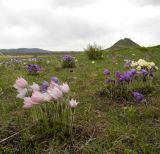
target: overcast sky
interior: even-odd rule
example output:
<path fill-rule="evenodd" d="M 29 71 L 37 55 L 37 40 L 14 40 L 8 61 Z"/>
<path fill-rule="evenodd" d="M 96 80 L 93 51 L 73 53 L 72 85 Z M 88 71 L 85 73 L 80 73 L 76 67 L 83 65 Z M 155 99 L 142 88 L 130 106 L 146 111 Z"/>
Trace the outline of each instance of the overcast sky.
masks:
<path fill-rule="evenodd" d="M 120 39 L 125 37 L 129 38 L 143 46 L 148 46 L 160 44 L 160 0 L 0 0 L 0 48 L 18 48 L 22 47 L 33 48 L 35 47 L 44 49 L 55 50 L 82 50 L 89 43 L 96 43 L 104 48 L 108 47 Z"/>

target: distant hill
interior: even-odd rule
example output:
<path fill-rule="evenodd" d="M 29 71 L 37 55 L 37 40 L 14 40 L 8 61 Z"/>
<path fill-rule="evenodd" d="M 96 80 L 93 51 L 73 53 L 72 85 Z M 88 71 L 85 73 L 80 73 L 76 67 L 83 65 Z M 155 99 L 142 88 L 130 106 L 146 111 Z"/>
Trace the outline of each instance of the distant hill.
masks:
<path fill-rule="evenodd" d="M 123 39 L 122 39 L 115 43 L 114 45 L 107 49 L 108 50 L 119 50 L 123 49 L 136 48 L 141 46 L 139 45 L 130 39 L 129 38 L 125 38 Z"/>
<path fill-rule="evenodd" d="M 4 54 L 37 54 L 35 53 L 40 54 L 45 54 L 54 53 L 51 51 L 45 50 L 37 48 L 19 48 L 15 49 L 0 49 L 0 52 Z"/>

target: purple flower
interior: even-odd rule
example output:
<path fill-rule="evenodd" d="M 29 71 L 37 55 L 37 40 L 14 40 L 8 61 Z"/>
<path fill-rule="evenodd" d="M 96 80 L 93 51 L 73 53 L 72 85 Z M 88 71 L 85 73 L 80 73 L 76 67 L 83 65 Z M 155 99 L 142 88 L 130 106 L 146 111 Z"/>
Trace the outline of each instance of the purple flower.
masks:
<path fill-rule="evenodd" d="M 133 73 L 130 71 L 126 71 L 128 72 L 125 72 L 123 76 L 124 76 L 124 80 L 127 82 L 130 82 L 131 81 L 133 77 Z"/>
<path fill-rule="evenodd" d="M 42 71 L 42 67 L 36 64 L 28 64 L 27 67 L 28 72 L 31 73 L 35 73 L 36 74 Z"/>
<path fill-rule="evenodd" d="M 118 82 L 123 82 L 125 80 L 123 74 L 117 71 L 115 74 L 116 78 Z"/>
<path fill-rule="evenodd" d="M 148 74 L 148 72 L 144 69 L 142 69 L 141 72 L 144 77 L 146 77 Z"/>
<path fill-rule="evenodd" d="M 130 72 L 131 72 L 133 76 L 137 73 L 136 69 L 131 69 Z"/>
<path fill-rule="evenodd" d="M 63 57 L 63 61 L 68 61 L 69 62 L 70 61 L 74 61 L 75 58 L 73 56 L 69 55 L 64 55 Z"/>
<path fill-rule="evenodd" d="M 107 69 L 105 69 L 103 73 L 105 74 L 103 75 L 110 75 L 110 71 Z"/>
<path fill-rule="evenodd" d="M 41 89 L 42 93 L 45 93 L 47 90 L 49 86 L 49 83 L 46 81 L 44 81 L 41 86 Z"/>
<path fill-rule="evenodd" d="M 117 79 L 121 77 L 122 74 L 118 71 L 115 73 L 115 75 Z"/>
<path fill-rule="evenodd" d="M 135 101 L 137 102 L 141 102 L 143 99 L 144 98 L 142 94 L 138 92 L 133 92 L 133 96 Z"/>
<path fill-rule="evenodd" d="M 118 82 L 125 82 L 130 83 L 128 82 L 132 81 L 133 78 L 136 73 L 136 70 L 134 69 L 130 69 L 132 70 L 122 73 L 118 72 L 117 71 L 115 75 Z"/>
<path fill-rule="evenodd" d="M 57 83 L 58 85 L 58 81 L 59 81 L 57 77 L 52 77 L 51 80 L 51 82 Z"/>

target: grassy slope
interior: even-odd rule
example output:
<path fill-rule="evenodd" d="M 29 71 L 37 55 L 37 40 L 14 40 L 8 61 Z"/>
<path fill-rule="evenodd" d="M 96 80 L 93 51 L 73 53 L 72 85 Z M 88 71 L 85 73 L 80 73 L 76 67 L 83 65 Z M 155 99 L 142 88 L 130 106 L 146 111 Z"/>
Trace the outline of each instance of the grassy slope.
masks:
<path fill-rule="evenodd" d="M 136 43 L 131 40 L 132 39 L 125 38 L 123 39 L 122 39 L 117 42 L 107 50 L 113 50 L 111 51 L 116 50 L 121 50 L 125 49 L 136 48 L 141 47 Z"/>
<path fill-rule="evenodd" d="M 160 68 L 159 58 L 160 60 L 160 48 L 150 48 L 146 51 L 137 49 L 109 52 L 105 53 L 105 57 L 104 60 L 98 61 L 93 64 L 86 57 L 83 53 L 74 54 L 78 61 L 77 66 L 71 73 L 69 69 L 62 69 L 56 72 L 55 68 L 60 66 L 60 61 L 61 55 L 56 55 L 44 58 L 51 61 L 51 63 L 47 65 L 45 60 L 39 63 L 45 68 L 45 72 L 38 76 L 32 76 L 26 74 L 24 66 L 12 68 L 13 69 L 6 69 L 2 66 L 0 66 L 0 70 L 1 74 L 0 79 L 0 111 L 1 115 L 0 120 L 0 140 L 9 136 L 27 127 L 32 125 L 30 119 L 29 111 L 26 111 L 21 108 L 22 104 L 21 100 L 15 99 L 16 93 L 12 86 L 15 80 L 19 76 L 23 76 L 32 83 L 34 81 L 40 83 L 44 80 L 49 80 L 53 76 L 57 76 L 60 80 L 68 82 L 71 88 L 73 97 L 77 99 L 80 103 L 79 107 L 76 114 L 75 127 L 77 128 L 72 138 L 55 138 L 51 136 L 42 135 L 36 136 L 32 129 L 28 129 L 20 133 L 16 136 L 0 144 L 0 153 L 7 153 L 5 154 L 14 153 L 57 153 L 86 153 L 84 154 L 95 153 L 99 154 L 106 153 L 116 153 L 120 154 L 137 153 L 159 153 L 160 149 L 160 105 L 160 97 L 159 93 L 147 98 L 149 100 L 147 105 L 130 103 L 133 105 L 127 104 L 123 104 L 122 102 L 116 103 L 100 97 L 97 94 L 103 86 L 104 81 L 103 70 L 106 68 L 112 71 L 123 70 L 124 59 L 138 60 L 140 57 L 150 61 L 154 61 Z M 132 111 L 129 113 L 124 112 L 124 107 L 128 107 Z M 157 82 L 157 86 L 158 92 L 160 92 L 159 87 L 160 77 Z M 158 71 L 156 76 L 160 76 L 160 71 Z"/>

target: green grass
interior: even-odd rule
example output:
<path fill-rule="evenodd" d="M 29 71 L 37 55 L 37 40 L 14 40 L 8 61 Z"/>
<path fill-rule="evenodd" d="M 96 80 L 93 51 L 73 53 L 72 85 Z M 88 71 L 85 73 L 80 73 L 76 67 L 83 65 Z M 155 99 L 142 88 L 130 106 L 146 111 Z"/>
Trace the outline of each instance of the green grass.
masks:
<path fill-rule="evenodd" d="M 122 39 L 117 42 L 112 46 L 107 50 L 109 50 L 113 51 L 114 50 L 121 50 L 135 48 L 139 48 L 140 46 L 136 43 L 132 41 L 132 40 L 128 38 L 123 38 L 125 39 Z"/>
<path fill-rule="evenodd" d="M 43 60 L 38 63 L 44 67 L 45 71 L 39 75 L 35 76 L 26 74 L 25 65 L 13 66 L 6 68 L 2 65 L 0 67 L 0 114 L 0 141 L 18 132 L 18 134 L 8 139 L 0 144 L 0 153 L 9 154 L 15 153 L 22 154 L 40 154 L 38 153 L 73 154 L 81 153 L 88 154 L 101 154 L 105 153 L 114 154 L 158 154 L 160 150 L 160 71 L 157 71 L 156 76 L 156 81 L 154 85 L 156 88 L 156 93 L 147 96 L 147 104 L 137 104 L 133 102 L 128 103 L 111 101 L 105 97 L 100 97 L 98 94 L 103 87 L 104 81 L 103 70 L 108 68 L 112 72 L 119 70 L 121 71 L 125 70 L 124 66 L 124 59 L 138 60 L 140 58 L 150 61 L 154 61 L 160 68 L 160 47 L 156 47 L 152 48 L 147 48 L 147 50 L 143 50 L 140 48 L 109 52 L 105 52 L 103 60 L 99 60 L 92 64 L 92 61 L 88 60 L 84 53 L 71 53 L 79 60 L 76 64 L 76 68 L 70 69 L 65 69 L 61 68 L 61 54 L 56 54 L 48 56 L 43 56 Z M 18 76 L 21 76 L 28 80 L 30 84 L 35 81 L 40 84 L 45 80 L 49 80 L 53 76 L 57 76 L 62 81 L 67 81 L 71 89 L 71 95 L 80 102 L 79 106 L 77 109 L 74 125 L 73 137 L 65 137 L 59 133 L 59 136 L 54 136 L 48 132 L 46 132 L 39 134 L 36 133 L 36 127 L 31 119 L 30 111 L 22 109 L 22 101 L 16 98 L 16 91 L 12 86 Z M 0 61 L 2 61 L 3 57 L 0 57 Z M 45 63 L 49 60 L 50 64 Z"/>

